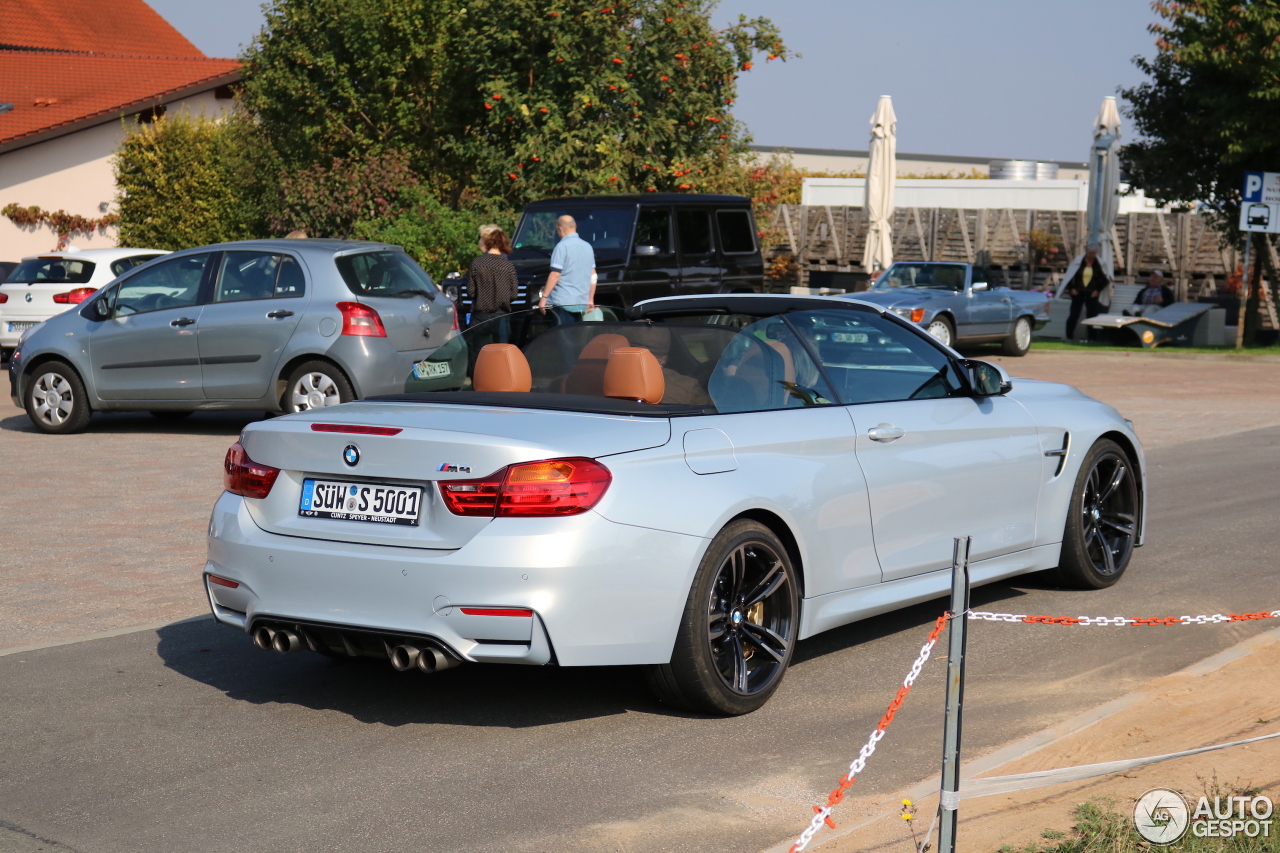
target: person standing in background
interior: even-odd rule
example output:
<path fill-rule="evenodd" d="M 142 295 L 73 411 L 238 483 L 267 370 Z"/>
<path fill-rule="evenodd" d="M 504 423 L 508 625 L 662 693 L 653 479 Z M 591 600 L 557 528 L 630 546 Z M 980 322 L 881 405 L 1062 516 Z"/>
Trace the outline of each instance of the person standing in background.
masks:
<path fill-rule="evenodd" d="M 493 342 L 507 343 L 507 332 L 505 320 L 498 320 L 511 312 L 511 306 L 518 294 L 518 285 L 516 269 L 507 256 L 513 251 L 508 238 L 502 229 L 493 227 L 481 230 L 480 250 L 482 254 L 471 262 L 468 270 L 467 285 L 472 302 L 471 327 L 493 320 Z"/>
<path fill-rule="evenodd" d="M 557 232 L 560 238 L 552 252 L 550 263 L 551 270 L 537 307 L 544 312 L 549 306 L 560 323 L 575 322 L 581 319 L 583 314 L 594 309 L 595 279 L 595 268 L 594 251 L 591 245 L 577 234 L 577 223 L 571 215 L 561 215 L 557 221 Z"/>
<path fill-rule="evenodd" d="M 1065 289 L 1072 301 L 1066 324 L 1066 340 L 1072 340 L 1082 309 L 1087 318 L 1092 318 L 1103 312 L 1098 296 L 1110 283 L 1097 256 L 1099 248 L 1097 243 L 1091 243 L 1086 246 L 1085 253 L 1077 271 L 1067 283 Z"/>

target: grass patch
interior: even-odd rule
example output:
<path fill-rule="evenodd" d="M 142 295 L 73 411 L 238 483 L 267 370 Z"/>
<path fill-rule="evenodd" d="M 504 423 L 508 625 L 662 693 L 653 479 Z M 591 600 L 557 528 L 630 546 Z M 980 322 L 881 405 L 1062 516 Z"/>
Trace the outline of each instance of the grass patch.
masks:
<path fill-rule="evenodd" d="M 1093 342 L 1062 341 L 1047 339 L 1033 339 L 1032 350 L 1070 351 L 1081 352 L 1124 352 L 1133 353 L 1152 352 L 1152 350 L 1144 350 L 1138 346 L 1122 346 Z M 1238 350 L 1233 347 L 1178 347 L 1166 346 L 1157 348 L 1160 353 L 1201 353 L 1235 355 L 1280 355 L 1280 345 L 1273 346 L 1245 348 Z"/>
<path fill-rule="evenodd" d="M 1162 850 L 1184 853 L 1280 853 L 1280 839 L 1275 835 L 1280 821 L 1273 821 L 1271 837 L 1250 838 L 1242 834 L 1231 838 L 1199 838 L 1188 831 L 1178 843 L 1163 848 L 1150 845 L 1135 830 L 1131 814 L 1117 811 L 1113 800 L 1095 798 L 1074 807 L 1073 816 L 1076 822 L 1070 834 L 1048 829 L 1041 834 L 1049 843 L 1033 842 L 1020 849 L 1007 845 L 998 848 L 997 853 L 1151 853 Z M 1195 809 L 1196 798 L 1188 796 L 1189 805 Z"/>

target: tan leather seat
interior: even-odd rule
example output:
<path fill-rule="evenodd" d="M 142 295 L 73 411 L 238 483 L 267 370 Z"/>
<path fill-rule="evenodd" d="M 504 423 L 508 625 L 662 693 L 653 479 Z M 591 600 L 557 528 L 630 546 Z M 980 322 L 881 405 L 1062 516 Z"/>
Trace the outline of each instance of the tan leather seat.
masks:
<path fill-rule="evenodd" d="M 494 343 L 483 346 L 477 357 L 472 379 L 473 389 L 478 392 L 529 392 L 532 384 L 531 371 L 527 360 L 519 348 L 511 344 Z"/>
<path fill-rule="evenodd" d="M 665 392 L 665 381 L 661 366 L 649 349 L 627 347 L 614 350 L 608 361 L 603 380 L 603 392 L 605 397 L 640 401 L 655 404 L 661 401 Z"/>
<path fill-rule="evenodd" d="M 591 339 L 583 349 L 567 377 L 565 384 L 565 393 L 598 396 L 603 396 L 603 381 L 609 358 L 615 350 L 630 346 L 628 339 L 620 334 L 600 334 Z"/>

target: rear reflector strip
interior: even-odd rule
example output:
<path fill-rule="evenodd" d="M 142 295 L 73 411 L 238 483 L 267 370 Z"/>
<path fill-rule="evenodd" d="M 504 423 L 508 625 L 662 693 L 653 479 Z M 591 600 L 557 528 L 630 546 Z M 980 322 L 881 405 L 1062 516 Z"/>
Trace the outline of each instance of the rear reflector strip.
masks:
<path fill-rule="evenodd" d="M 498 616 L 521 617 L 527 618 L 532 617 L 533 613 L 532 609 L 514 608 L 461 607 L 460 610 L 463 615 L 486 616 Z"/>
<path fill-rule="evenodd" d="M 393 436 L 403 432 L 401 428 L 380 427 L 355 425 L 313 423 L 311 427 L 312 431 L 335 433 L 388 436 Z"/>
<path fill-rule="evenodd" d="M 239 583 L 210 574 L 205 576 L 214 584 L 234 589 L 239 587 Z"/>

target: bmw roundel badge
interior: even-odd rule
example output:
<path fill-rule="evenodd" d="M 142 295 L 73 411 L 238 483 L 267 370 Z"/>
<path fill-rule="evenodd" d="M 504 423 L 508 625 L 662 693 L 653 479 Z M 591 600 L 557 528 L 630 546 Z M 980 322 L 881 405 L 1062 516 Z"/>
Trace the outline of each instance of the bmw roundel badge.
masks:
<path fill-rule="evenodd" d="M 353 444 L 345 446 L 343 453 L 343 460 L 348 466 L 353 467 L 359 463 L 361 454 L 359 448 Z"/>

